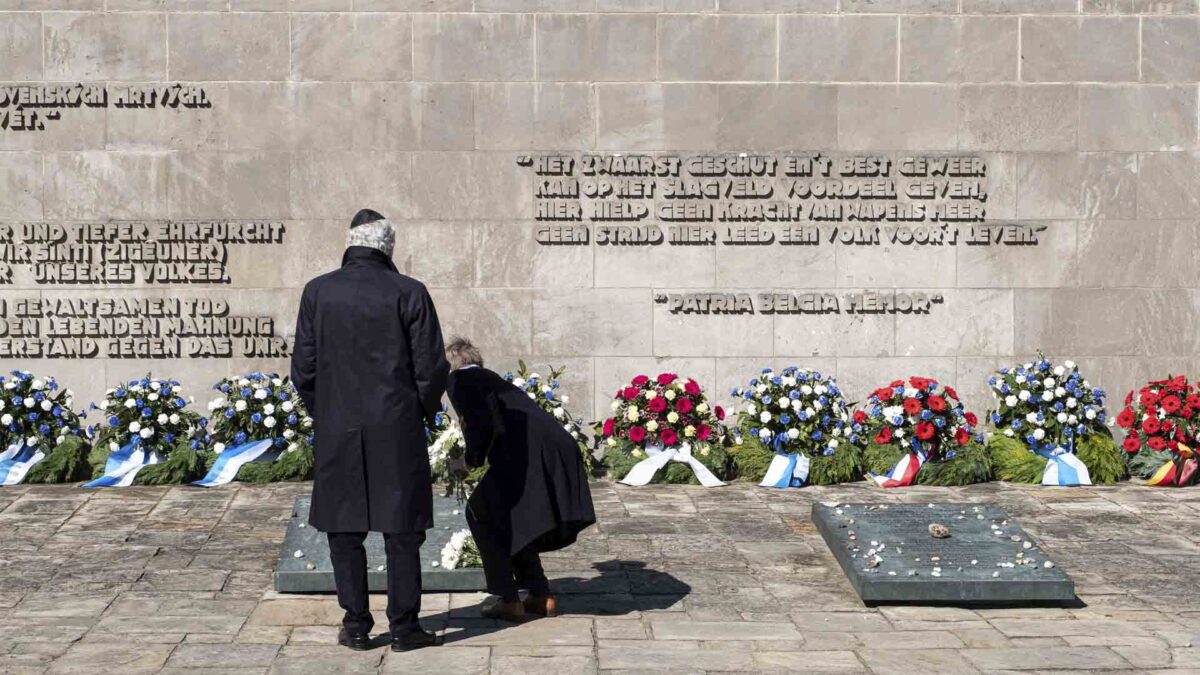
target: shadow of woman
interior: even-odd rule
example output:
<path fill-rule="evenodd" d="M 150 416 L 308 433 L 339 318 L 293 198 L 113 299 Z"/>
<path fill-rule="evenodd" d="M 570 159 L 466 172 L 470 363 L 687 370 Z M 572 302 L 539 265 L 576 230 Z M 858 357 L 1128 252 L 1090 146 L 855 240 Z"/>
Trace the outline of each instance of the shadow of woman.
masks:
<path fill-rule="evenodd" d="M 690 586 L 668 573 L 648 568 L 643 561 L 610 560 L 591 565 L 597 572 L 595 576 L 551 578 L 551 588 L 557 598 L 559 616 L 618 616 L 647 611 L 676 609 L 691 590 Z M 518 624 L 481 619 L 479 612 L 483 603 L 468 607 L 451 609 L 447 612 L 421 618 L 427 629 L 445 629 L 445 643 L 449 644 L 514 627 Z M 525 620 L 527 624 L 539 618 L 532 615 Z"/>

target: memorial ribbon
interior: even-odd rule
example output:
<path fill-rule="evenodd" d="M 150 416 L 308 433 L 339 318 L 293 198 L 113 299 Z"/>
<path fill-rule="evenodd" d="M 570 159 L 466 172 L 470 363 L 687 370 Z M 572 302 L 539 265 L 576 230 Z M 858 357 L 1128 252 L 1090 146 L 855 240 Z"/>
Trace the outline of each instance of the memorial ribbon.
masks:
<path fill-rule="evenodd" d="M 768 468 L 760 486 L 777 488 L 800 487 L 804 485 L 809 475 L 810 459 L 805 453 L 784 455 L 776 454 Z"/>
<path fill-rule="evenodd" d="M 131 485 L 138 472 L 146 466 L 159 463 L 159 458 L 155 452 L 144 450 L 137 437 L 119 449 L 110 453 L 105 465 L 105 473 L 100 478 L 84 483 L 82 487 L 125 487 Z"/>
<path fill-rule="evenodd" d="M 10 486 L 19 484 L 31 468 L 44 459 L 45 454 L 31 446 L 27 446 L 22 442 L 18 441 L 0 453 L 0 486 Z"/>
<path fill-rule="evenodd" d="M 1179 444 L 1178 449 L 1179 457 L 1166 462 L 1147 480 L 1146 485 L 1163 487 L 1186 485 L 1195 474 L 1198 468 L 1197 459 L 1194 452 L 1186 446 Z"/>
<path fill-rule="evenodd" d="M 282 453 L 275 447 L 272 439 L 257 441 L 252 441 L 226 449 L 219 454 L 213 466 L 203 479 L 193 482 L 192 486 L 209 487 L 230 483 L 236 476 L 241 467 L 248 463 L 255 462 L 269 463 L 275 461 Z"/>
<path fill-rule="evenodd" d="M 1041 484 L 1049 486 L 1072 486 L 1091 485 L 1089 472 L 1087 466 L 1071 451 L 1063 451 L 1057 452 L 1040 450 L 1036 453 L 1048 460 L 1044 471 Z"/>
<path fill-rule="evenodd" d="M 870 477 L 879 487 L 888 488 L 908 486 L 913 483 L 918 472 L 927 458 L 927 453 L 922 450 L 919 442 L 914 437 L 911 441 L 914 449 L 899 460 L 895 467 L 886 475 L 870 473 Z"/>
<path fill-rule="evenodd" d="M 636 486 L 642 486 L 648 484 L 660 470 L 672 461 L 682 463 L 689 466 L 701 484 L 706 487 L 722 486 L 726 484 L 719 479 L 702 463 L 691 454 L 691 446 L 685 443 L 683 445 L 665 449 L 660 446 L 646 446 L 647 458 L 636 464 L 620 482 L 627 485 Z"/>

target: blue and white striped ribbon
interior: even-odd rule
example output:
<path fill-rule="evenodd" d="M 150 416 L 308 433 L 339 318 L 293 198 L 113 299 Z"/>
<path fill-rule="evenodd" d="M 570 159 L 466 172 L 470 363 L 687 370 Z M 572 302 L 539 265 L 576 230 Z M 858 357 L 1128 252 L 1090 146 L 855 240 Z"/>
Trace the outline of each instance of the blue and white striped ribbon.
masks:
<path fill-rule="evenodd" d="M 159 463 L 159 459 L 156 453 L 145 450 L 137 440 L 133 440 L 115 451 L 111 452 L 106 462 L 104 475 L 98 478 L 83 484 L 83 487 L 125 487 L 131 485 L 138 472 L 146 466 Z"/>
<path fill-rule="evenodd" d="M 769 466 L 760 486 L 777 488 L 800 487 L 804 485 L 808 477 L 810 465 L 810 458 L 805 454 L 776 455 Z"/>
<path fill-rule="evenodd" d="M 1047 458 L 1047 464 L 1043 474 L 1042 485 L 1053 486 L 1072 486 L 1091 485 L 1089 472 L 1087 467 L 1074 453 L 1068 452 L 1056 454 L 1039 450 L 1038 454 Z"/>
<path fill-rule="evenodd" d="M 204 478 L 191 484 L 201 487 L 210 487 L 231 482 L 236 476 L 241 467 L 248 463 L 255 462 L 269 463 L 275 461 L 281 454 L 280 449 L 275 447 L 271 439 L 252 441 L 226 449 L 218 456 L 213 466 Z"/>
<path fill-rule="evenodd" d="M 29 469 L 44 459 L 45 453 L 21 442 L 16 442 L 0 453 L 0 486 L 10 486 L 19 484 L 24 478 Z"/>

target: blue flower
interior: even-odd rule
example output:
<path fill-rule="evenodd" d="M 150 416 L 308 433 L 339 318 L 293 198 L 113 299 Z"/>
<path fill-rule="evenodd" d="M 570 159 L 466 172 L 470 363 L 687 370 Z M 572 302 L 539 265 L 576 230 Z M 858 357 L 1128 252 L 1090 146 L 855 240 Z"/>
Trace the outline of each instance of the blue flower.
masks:
<path fill-rule="evenodd" d="M 544 395 L 547 400 L 551 400 L 551 401 L 555 399 L 554 392 L 552 391 L 548 391 L 550 392 L 545 392 Z"/>
<path fill-rule="evenodd" d="M 1013 420 L 1011 424 L 1012 429 L 1019 431 L 1022 428 L 1023 424 L 1021 420 Z"/>
<path fill-rule="evenodd" d="M 823 433 L 818 429 L 813 431 L 810 435 L 811 438 L 816 441 L 819 441 L 823 439 Z"/>
<path fill-rule="evenodd" d="M 773 398 L 769 395 L 763 395 L 762 400 L 763 404 L 768 405 L 772 402 Z"/>
<path fill-rule="evenodd" d="M 791 416 L 787 414 L 780 415 L 780 422 L 785 425 L 789 424 L 791 420 Z"/>
<path fill-rule="evenodd" d="M 228 419 L 233 418 L 235 414 L 233 410 L 227 408 L 224 412 L 224 416 Z"/>
<path fill-rule="evenodd" d="M 932 412 L 928 409 L 923 409 L 919 415 L 920 419 L 927 421 L 932 418 Z"/>
<path fill-rule="evenodd" d="M 294 414 L 291 414 L 287 419 L 287 423 L 290 425 L 295 425 L 298 421 L 298 416 Z"/>
<path fill-rule="evenodd" d="M 141 418 L 150 418 L 153 413 L 149 406 L 141 409 Z"/>
<path fill-rule="evenodd" d="M 51 431 L 49 426 L 43 423 L 38 426 L 38 432 L 44 435 Z"/>
<path fill-rule="evenodd" d="M 829 456 L 834 454 L 835 453 L 835 449 L 831 447 L 826 447 L 823 451 L 823 456 Z"/>
<path fill-rule="evenodd" d="M 250 388 L 244 388 L 240 391 L 240 395 L 244 398 L 249 398 L 253 393 Z"/>
<path fill-rule="evenodd" d="M 110 416 L 108 419 L 108 424 L 111 426 L 116 426 L 120 423 L 118 417 L 114 416 Z"/>
<path fill-rule="evenodd" d="M 32 412 L 28 414 L 28 420 L 32 422 L 37 420 L 38 418 L 38 413 L 34 412 Z"/>
<path fill-rule="evenodd" d="M 252 421 L 256 424 L 261 423 L 263 417 L 261 413 L 256 412 L 251 416 Z"/>
<path fill-rule="evenodd" d="M 238 432 L 235 437 L 235 443 L 240 445 L 246 442 L 247 436 L 245 432 Z"/>
<path fill-rule="evenodd" d="M 957 455 L 957 451 L 955 450 L 950 450 L 945 453 L 945 458 L 948 459 L 952 459 Z"/>
<path fill-rule="evenodd" d="M 53 406 L 51 413 L 56 417 L 61 417 L 63 413 L 62 407 L 58 406 Z"/>
<path fill-rule="evenodd" d="M 163 437 L 165 442 L 169 443 L 173 443 L 176 438 L 175 434 L 170 433 L 166 433 Z"/>

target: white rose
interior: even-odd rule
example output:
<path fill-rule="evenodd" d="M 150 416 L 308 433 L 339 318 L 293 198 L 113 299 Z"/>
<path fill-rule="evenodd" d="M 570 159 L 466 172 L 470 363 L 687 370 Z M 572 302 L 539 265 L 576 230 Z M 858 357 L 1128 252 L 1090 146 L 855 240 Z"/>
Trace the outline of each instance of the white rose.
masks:
<path fill-rule="evenodd" d="M 1049 377 L 1044 379 L 1042 383 L 1045 388 L 1049 389 L 1053 389 L 1056 385 L 1056 381 L 1053 377 Z"/>
<path fill-rule="evenodd" d="M 290 413 L 294 408 L 294 404 L 289 400 L 283 402 L 280 407 L 284 412 Z"/>
<path fill-rule="evenodd" d="M 141 430 L 141 424 L 135 421 L 129 424 L 128 429 L 129 433 L 137 433 Z"/>
<path fill-rule="evenodd" d="M 1056 419 L 1059 424 L 1067 422 L 1068 415 L 1064 412 L 1060 412 L 1056 415 Z"/>
<path fill-rule="evenodd" d="M 614 447 L 618 444 L 617 443 L 615 438 L 610 437 L 605 441 L 609 448 Z"/>
<path fill-rule="evenodd" d="M 1004 431 L 1004 435 L 1008 437 L 1013 437 L 1015 436 L 1014 431 L 1010 428 L 1006 428 Z"/>
<path fill-rule="evenodd" d="M 837 448 L 839 444 L 839 442 L 836 438 L 834 439 L 830 439 L 828 446 L 831 448 Z"/>
<path fill-rule="evenodd" d="M 565 412 L 562 407 L 557 407 L 553 409 L 553 413 L 555 417 L 561 419 L 565 418 Z"/>
<path fill-rule="evenodd" d="M 791 401 L 791 406 L 793 410 L 798 412 L 803 406 L 803 403 L 801 399 L 796 399 Z"/>
<path fill-rule="evenodd" d="M 1037 424 L 1038 422 L 1037 413 L 1033 412 L 1029 412 L 1031 413 L 1027 413 L 1025 417 L 1026 421 L 1032 424 Z"/>
<path fill-rule="evenodd" d="M 665 398 L 669 401 L 675 399 L 677 395 L 674 390 L 668 389 L 663 394 Z"/>
<path fill-rule="evenodd" d="M 798 380 L 791 376 L 782 378 L 783 385 L 790 387 L 795 386 Z"/>
<path fill-rule="evenodd" d="M 813 392 L 812 386 L 805 384 L 800 388 L 802 395 L 811 395 Z"/>
<path fill-rule="evenodd" d="M 644 395 L 647 400 L 652 400 L 658 396 L 658 392 L 652 389 L 651 390 L 647 390 L 643 392 Z"/>
<path fill-rule="evenodd" d="M 15 382 L 9 381 L 4 384 L 4 388 L 7 390 L 11 390 L 14 389 L 16 385 Z"/>
<path fill-rule="evenodd" d="M 110 452 L 114 452 L 118 450 L 120 446 L 115 442 L 110 442 L 109 445 Z"/>
<path fill-rule="evenodd" d="M 1022 390 L 1018 392 L 1018 399 L 1021 401 L 1027 401 L 1031 398 L 1031 394 L 1029 390 Z"/>
<path fill-rule="evenodd" d="M 611 410 L 615 412 L 620 409 L 621 403 L 619 400 L 613 400 L 610 405 Z"/>
<path fill-rule="evenodd" d="M 1044 429 L 1038 428 L 1033 431 L 1033 435 L 1035 439 L 1040 440 L 1044 439 L 1045 435 Z"/>
<path fill-rule="evenodd" d="M 147 396 L 148 401 L 156 401 L 160 398 L 159 394 L 155 393 L 152 393 Z"/>
<path fill-rule="evenodd" d="M 894 432 L 894 436 L 897 438 L 903 438 L 905 434 L 904 429 L 900 428 L 896 428 Z"/>
<path fill-rule="evenodd" d="M 1074 425 L 1078 424 L 1078 416 L 1071 414 L 1073 415 L 1068 415 L 1067 420 L 1067 424 Z"/>
<path fill-rule="evenodd" d="M 239 400 L 235 402 L 234 407 L 236 411 L 240 412 L 246 410 L 247 404 L 245 400 Z"/>
<path fill-rule="evenodd" d="M 268 428 L 273 428 L 276 424 L 276 419 L 272 416 L 268 416 L 263 419 L 263 425 Z"/>
<path fill-rule="evenodd" d="M 771 419 L 771 415 L 768 411 L 764 411 L 760 413 L 759 418 L 762 423 L 768 423 Z"/>
<path fill-rule="evenodd" d="M 1066 360 L 1068 361 L 1064 361 L 1063 366 L 1068 369 L 1073 370 L 1074 370 L 1076 366 L 1075 362 L 1074 362 L 1070 360 Z"/>
<path fill-rule="evenodd" d="M 745 410 L 747 414 L 752 415 L 757 414 L 757 409 L 755 405 L 751 403 L 746 406 Z"/>
<path fill-rule="evenodd" d="M 519 388 L 523 388 L 526 383 L 525 379 L 518 377 L 511 381 L 513 385 Z"/>
<path fill-rule="evenodd" d="M 679 419 L 679 415 L 676 411 L 672 411 L 668 413 L 667 418 L 668 422 L 672 424 L 677 423 Z"/>
<path fill-rule="evenodd" d="M 790 409 L 790 399 L 784 398 L 779 399 L 779 407 L 784 410 Z"/>
<path fill-rule="evenodd" d="M 150 382 L 150 388 L 155 391 L 161 390 L 161 383 L 156 380 Z"/>
<path fill-rule="evenodd" d="M 302 421 L 302 425 L 306 428 L 311 427 L 313 422 L 312 418 L 310 417 L 305 417 Z"/>
<path fill-rule="evenodd" d="M 59 435 L 56 439 L 56 443 L 61 445 L 66 439 L 66 435 Z"/>
<path fill-rule="evenodd" d="M 269 403 L 263 406 L 263 413 L 267 415 L 273 415 L 275 411 L 275 406 Z"/>
<path fill-rule="evenodd" d="M 767 391 L 767 386 L 764 384 L 759 384 L 756 388 L 756 393 L 761 394 Z"/>
<path fill-rule="evenodd" d="M 564 395 L 559 397 L 560 401 L 565 405 L 569 402 L 569 396 Z"/>
<path fill-rule="evenodd" d="M 541 392 L 544 393 L 548 393 L 552 391 L 552 388 L 548 385 L 543 385 L 541 388 Z"/>
<path fill-rule="evenodd" d="M 154 432 L 153 428 L 147 427 L 143 428 L 139 431 L 140 438 L 147 439 L 153 436 Z"/>
<path fill-rule="evenodd" d="M 696 428 L 692 425 L 688 425 L 684 430 L 685 437 L 694 437 L 696 432 Z"/>
<path fill-rule="evenodd" d="M 213 449 L 216 454 L 222 453 L 226 448 L 225 444 L 218 442 L 213 445 Z"/>
<path fill-rule="evenodd" d="M 1054 396 L 1057 398 L 1062 398 L 1066 393 L 1066 389 L 1060 386 L 1054 389 Z"/>
<path fill-rule="evenodd" d="M 136 393 L 139 393 L 143 391 L 143 387 L 139 385 L 134 385 L 130 387 L 130 390 Z"/>
<path fill-rule="evenodd" d="M 127 409 L 131 409 L 136 407 L 136 401 L 132 398 L 125 401 L 124 405 Z"/>
<path fill-rule="evenodd" d="M 295 432 L 290 429 L 286 429 L 282 435 L 285 439 L 290 439 L 295 436 Z"/>
<path fill-rule="evenodd" d="M 1048 402 L 1052 401 L 1054 397 L 1052 391 L 1047 390 L 1043 392 L 1041 397 L 1043 401 Z"/>
<path fill-rule="evenodd" d="M 53 403 L 48 399 L 43 399 L 40 406 L 43 411 L 49 412 L 53 407 Z"/>
<path fill-rule="evenodd" d="M 1097 414 L 1094 408 L 1088 408 L 1085 412 L 1085 417 L 1089 420 L 1094 420 Z"/>
<path fill-rule="evenodd" d="M 1015 407 L 1018 402 L 1017 396 L 1011 394 L 1006 397 L 1004 401 L 1007 406 L 1011 407 Z"/>
<path fill-rule="evenodd" d="M 759 436 L 761 440 L 768 441 L 771 439 L 771 433 L 769 429 L 764 428 L 759 430 Z"/>
<path fill-rule="evenodd" d="M 281 378 L 273 378 L 271 381 L 272 384 L 277 387 L 282 386 L 283 382 Z"/>
<path fill-rule="evenodd" d="M 27 408 L 33 408 L 37 402 L 31 397 L 26 397 L 23 401 L 24 406 Z"/>
<path fill-rule="evenodd" d="M 172 413 L 168 419 L 171 424 L 178 424 L 181 418 L 178 414 Z"/>
<path fill-rule="evenodd" d="M 631 407 L 627 412 L 626 416 L 629 422 L 637 422 L 639 418 L 639 413 L 637 409 Z"/>
<path fill-rule="evenodd" d="M 11 414 L 5 413 L 0 418 L 0 423 L 6 426 L 12 424 L 13 418 Z"/>
<path fill-rule="evenodd" d="M 29 436 L 25 441 L 26 445 L 31 447 L 36 445 L 38 441 L 38 437 L 34 436 Z"/>
<path fill-rule="evenodd" d="M 1069 397 L 1066 402 L 1066 407 L 1071 408 L 1076 407 L 1077 403 L 1077 399 L 1073 397 Z"/>
<path fill-rule="evenodd" d="M 43 380 L 38 379 L 34 379 L 31 385 L 33 390 L 40 390 L 44 388 L 45 384 Z"/>
<path fill-rule="evenodd" d="M 168 415 L 164 413 L 160 413 L 156 419 L 160 425 L 164 425 L 168 423 L 169 419 Z"/>
<path fill-rule="evenodd" d="M 254 392 L 254 398 L 258 400 L 262 400 L 268 398 L 269 392 L 265 389 L 259 389 Z"/>
<path fill-rule="evenodd" d="M 245 387 L 246 386 L 250 384 L 250 381 L 246 378 L 240 378 L 238 381 L 239 386 Z"/>
<path fill-rule="evenodd" d="M 787 434 L 789 439 L 796 440 L 799 436 L 799 431 L 794 428 L 787 430 Z"/>
<path fill-rule="evenodd" d="M 699 414 L 703 414 L 707 412 L 709 408 L 707 403 L 701 403 L 695 407 Z"/>
<path fill-rule="evenodd" d="M 102 400 L 98 407 L 102 410 L 104 410 L 108 408 L 111 402 L 107 399 L 103 399 L 105 400 Z"/>
<path fill-rule="evenodd" d="M 1017 384 L 1022 384 L 1026 382 L 1026 377 L 1023 375 L 1016 375 L 1014 379 Z"/>

